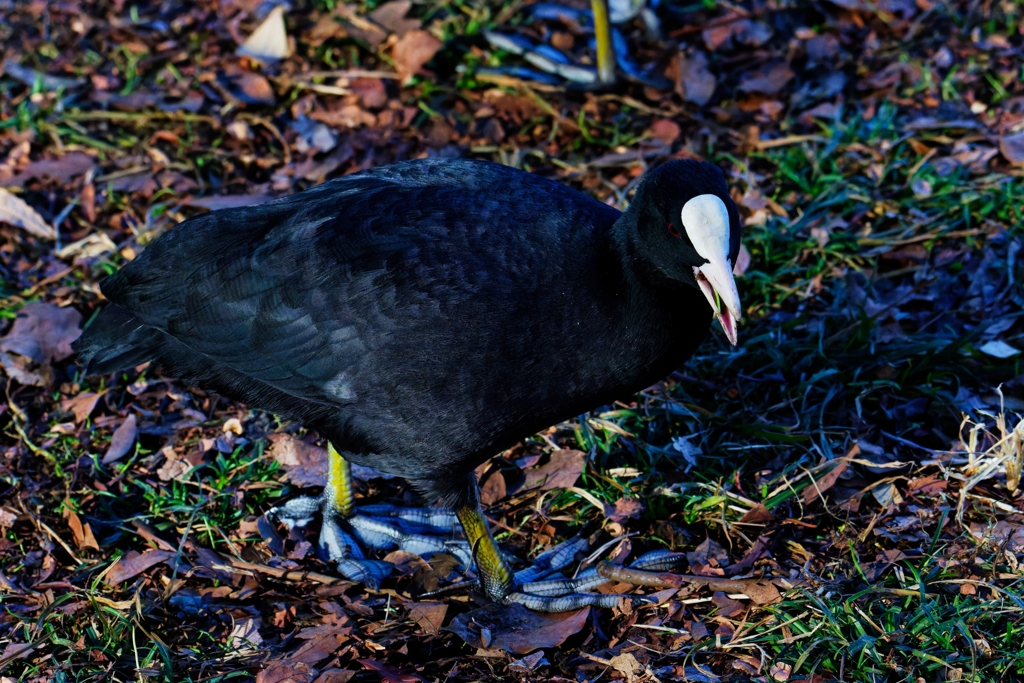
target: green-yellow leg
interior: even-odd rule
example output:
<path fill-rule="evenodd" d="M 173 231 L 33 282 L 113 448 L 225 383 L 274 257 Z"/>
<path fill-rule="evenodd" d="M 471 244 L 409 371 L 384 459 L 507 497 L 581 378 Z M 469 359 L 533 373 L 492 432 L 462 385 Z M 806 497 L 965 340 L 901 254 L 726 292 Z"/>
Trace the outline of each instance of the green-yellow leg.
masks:
<path fill-rule="evenodd" d="M 354 508 L 354 494 L 350 463 L 334 448 L 333 444 L 328 443 L 328 476 L 324 494 L 332 510 L 343 517 L 350 517 Z"/>
<path fill-rule="evenodd" d="M 474 500 L 474 504 L 467 504 L 457 509 L 456 514 L 462 526 L 470 545 L 482 586 L 487 595 L 497 602 L 504 602 L 514 588 L 513 572 L 503 558 L 497 545 L 480 510 L 479 503 Z"/>
<path fill-rule="evenodd" d="M 598 80 L 603 84 L 609 84 L 615 82 L 615 57 L 611 34 L 611 27 L 607 0 L 591 0 L 597 49 L 597 62 Z"/>

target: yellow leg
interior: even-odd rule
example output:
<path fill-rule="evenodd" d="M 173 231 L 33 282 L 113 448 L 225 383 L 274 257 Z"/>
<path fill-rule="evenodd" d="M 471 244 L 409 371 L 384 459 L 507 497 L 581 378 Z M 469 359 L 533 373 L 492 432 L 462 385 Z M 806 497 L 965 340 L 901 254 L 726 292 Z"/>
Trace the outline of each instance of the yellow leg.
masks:
<path fill-rule="evenodd" d="M 332 444 L 328 443 L 328 479 L 325 494 L 334 511 L 345 517 L 351 516 L 354 506 L 354 493 L 352 484 L 351 467 L 348 461 L 334 448 Z"/>
<path fill-rule="evenodd" d="M 466 505 L 455 511 L 470 544 L 480 577 L 481 585 L 489 597 L 502 603 L 514 587 L 513 573 L 503 558 L 477 505 Z"/>
<path fill-rule="evenodd" d="M 615 57 L 612 43 L 608 4 L 607 0 L 591 0 L 597 49 L 597 61 L 598 79 L 603 84 L 609 84 L 615 81 Z"/>

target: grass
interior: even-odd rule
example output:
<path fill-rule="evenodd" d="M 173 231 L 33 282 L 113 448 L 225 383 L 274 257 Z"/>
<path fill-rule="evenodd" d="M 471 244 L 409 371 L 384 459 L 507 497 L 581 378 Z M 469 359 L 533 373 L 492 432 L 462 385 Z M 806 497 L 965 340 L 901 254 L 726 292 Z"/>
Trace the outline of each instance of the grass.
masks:
<path fill-rule="evenodd" d="M 773 543 L 756 570 L 789 576 L 796 585 L 780 602 L 730 616 L 695 589 L 669 627 L 620 629 L 617 614 L 596 617 L 605 634 L 594 642 L 570 641 L 535 678 L 575 671 L 575 651 L 642 641 L 659 671 L 676 664 L 764 680 L 861 681 L 1024 681 L 1024 592 L 1020 561 L 998 536 L 998 522 L 1020 524 L 1021 494 L 1007 491 L 1000 477 L 982 482 L 968 495 L 963 524 L 956 523 L 958 463 L 877 471 L 855 462 L 821 501 L 803 499 L 856 443 L 880 449 L 857 456 L 874 462 L 932 460 L 961 438 L 961 409 L 970 404 L 976 420 L 991 425 L 998 407 L 990 398 L 998 385 L 1022 374 L 1020 356 L 1000 360 L 980 352 L 988 325 L 1017 314 L 1021 296 L 999 278 L 1009 270 L 1021 227 L 1022 176 L 935 162 L 951 155 L 964 130 L 908 128 L 919 113 L 894 99 L 930 96 L 957 103 L 970 91 L 994 105 L 1007 99 L 1014 85 L 977 60 L 965 60 L 939 79 L 900 85 L 874 106 L 850 98 L 835 121 L 771 124 L 756 145 L 725 133 L 703 152 L 725 169 L 749 219 L 743 242 L 753 260 L 739 283 L 746 311 L 741 347 L 730 349 L 716 329 L 694 359 L 665 383 L 531 439 L 499 464 L 513 477 L 517 455 L 546 449 L 552 440 L 590 455 L 578 492 L 514 493 L 489 511 L 506 529 L 498 537 L 521 557 L 576 531 L 614 528 L 598 508 L 628 497 L 644 500 L 643 515 L 620 525 L 638 550 L 664 546 L 691 551 L 710 536 L 737 558 L 762 534 Z M 248 681 L 266 658 L 291 646 L 291 628 L 319 623 L 320 608 L 307 583 L 265 580 L 255 594 L 247 579 L 203 578 L 194 566 L 157 570 L 113 588 L 102 577 L 119 558 L 162 542 L 193 557 L 185 541 L 250 561 L 270 561 L 251 519 L 296 491 L 265 451 L 265 435 L 281 427 L 268 418 L 245 414 L 213 397 L 153 378 L 147 393 L 126 395 L 132 376 L 116 379 L 112 411 L 131 403 L 166 420 L 188 414 L 196 423 L 184 431 L 143 435 L 137 451 L 113 466 L 100 463 L 111 430 L 94 422 L 72 435 L 57 429 L 70 419 L 56 404 L 76 390 L 11 391 L 3 429 L 21 449 L 17 470 L 3 469 L 0 502 L 18 521 L 1 529 L 7 548 L 0 559 L 0 594 L 0 672 L 17 680 Z M 3 82 L 0 130 L 28 131 L 55 146 L 91 150 L 103 162 L 119 161 L 151 143 L 205 189 L 268 182 L 286 155 L 268 117 L 256 124 L 249 149 L 230 143 L 231 110 L 186 113 L 67 110 L 61 93 L 19 90 Z M 692 113 L 670 100 L 643 109 L 617 96 L 572 95 L 506 87 L 501 91 L 537 106 L 479 154 L 557 176 L 604 199 L 623 193 L 613 170 L 591 169 L 591 159 L 638 144 L 656 115 L 687 122 Z M 370 596 L 355 588 L 343 597 L 360 638 L 346 664 L 387 651 L 397 668 L 433 663 L 423 674 L 439 681 L 518 677 L 481 661 L 455 637 L 426 638 L 386 594 Z M 500 66 L 500 55 L 475 52 L 469 40 L 456 40 L 443 59 L 466 66 L 454 87 L 426 82 L 403 93 L 405 105 L 420 109 L 415 126 L 439 120 L 473 123 L 470 107 L 496 86 L 473 77 L 476 65 Z M 134 230 L 110 232 L 134 249 L 187 213 L 173 189 L 149 198 L 108 191 L 101 226 L 118 214 Z M 169 482 L 156 474 L 169 438 L 178 456 L 219 435 L 224 419 L 237 413 L 246 422 L 246 441 L 211 455 Z M 417 7 L 445 37 L 473 35 L 510 7 L 454 2 Z M 121 95 L 154 83 L 161 66 L 154 56 L 125 47 L 109 57 L 122 73 Z M 81 283 L 93 284 L 124 261 L 113 251 L 85 264 L 36 297 L 64 301 Z M 268 621 L 294 609 L 260 651 L 238 651 L 229 638 L 234 622 L 260 614 Z M 351 40 L 331 40 L 310 54 L 319 69 L 362 66 Z M 91 526 L 101 551 L 73 546 L 64 508 Z M 13 282 L 1 285 L 0 318 L 11 318 L 30 297 Z M 953 22 L 966 34 L 979 23 L 968 13 L 941 6 L 933 16 L 936 28 Z M 1014 35 L 1015 14 L 996 9 L 983 34 Z M 404 500 L 403 484 L 374 482 L 365 492 L 369 497 Z M 888 509 L 872 491 L 891 477 L 904 501 Z M 198 59 L 208 55 L 210 36 L 198 31 L 185 48 Z M 94 229 L 79 211 L 71 212 L 64 232 Z M 93 52 L 73 59 L 82 74 L 107 58 Z M 768 525 L 742 521 L 759 504 L 775 517 Z M 279 116 L 305 94 L 297 88 L 280 94 Z M 1021 326 L 1014 323 L 998 336 L 1019 347 Z M 32 657 L 2 650 L 9 643 L 32 643 Z M 82 389 L 107 389 L 101 380 L 70 377 Z M 174 130 L 179 143 L 149 142 L 160 130 Z M 176 82 L 196 85 L 178 64 L 168 66 Z M 21 244 L 9 259 L 39 257 Z M 999 296 L 979 294 L 978 281 L 992 283 Z M 931 475 L 946 486 L 910 488 Z M 709 638 L 694 638 L 695 622 L 708 625 Z M 917 67 L 929 63 L 924 52 L 907 60 Z M 35 207 L 51 203 L 29 189 Z M 80 288 L 76 304 L 92 300 Z"/>

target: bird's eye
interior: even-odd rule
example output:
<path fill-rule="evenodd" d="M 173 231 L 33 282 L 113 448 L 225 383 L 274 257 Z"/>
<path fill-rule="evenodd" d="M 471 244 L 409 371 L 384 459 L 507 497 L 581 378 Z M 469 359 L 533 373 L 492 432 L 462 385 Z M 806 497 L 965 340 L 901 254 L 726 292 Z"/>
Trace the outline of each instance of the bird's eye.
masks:
<path fill-rule="evenodd" d="M 667 227 L 669 234 L 673 237 L 677 238 L 682 237 L 680 233 L 672 222 L 668 222 Z"/>

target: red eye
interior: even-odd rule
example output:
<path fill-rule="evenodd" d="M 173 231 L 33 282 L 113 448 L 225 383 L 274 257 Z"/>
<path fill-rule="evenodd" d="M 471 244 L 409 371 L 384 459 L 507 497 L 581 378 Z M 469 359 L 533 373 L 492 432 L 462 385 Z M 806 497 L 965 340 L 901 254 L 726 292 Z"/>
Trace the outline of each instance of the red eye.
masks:
<path fill-rule="evenodd" d="M 672 222 L 669 222 L 667 225 L 668 231 L 671 236 L 677 238 L 681 237 L 681 235 Z"/>

